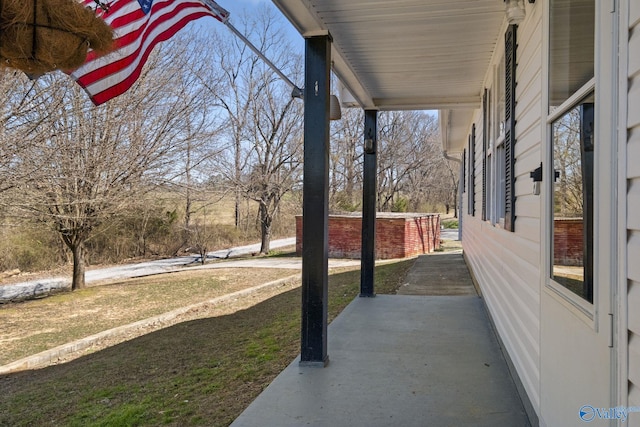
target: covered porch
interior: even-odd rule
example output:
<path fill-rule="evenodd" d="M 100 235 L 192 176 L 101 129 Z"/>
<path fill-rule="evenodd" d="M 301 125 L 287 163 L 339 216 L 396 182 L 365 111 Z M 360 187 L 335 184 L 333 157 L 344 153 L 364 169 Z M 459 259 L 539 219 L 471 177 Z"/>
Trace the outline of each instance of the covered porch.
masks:
<path fill-rule="evenodd" d="M 379 295 L 375 298 L 357 298 L 330 324 L 328 345 L 332 359 L 326 368 L 300 367 L 300 357 L 293 361 L 233 423 L 233 427 L 264 426 L 456 426 L 529 426 L 529 421 L 481 298 L 476 292 L 461 253 L 434 253 L 419 257 L 407 277 L 408 282 L 401 291 L 407 295 Z"/>
<path fill-rule="evenodd" d="M 471 292 L 466 295 L 416 295 L 376 296 L 374 279 L 376 222 L 377 112 L 383 110 L 439 110 L 443 152 L 459 162 L 475 112 L 482 108 L 483 85 L 498 40 L 502 35 L 506 17 L 504 0 L 408 0 L 400 2 L 315 0 L 272 0 L 305 39 L 303 239 L 301 354 L 232 425 L 241 426 L 347 425 L 351 426 L 496 425 L 523 426 L 530 425 L 521 398 L 490 322 L 482 298 L 478 296 L 467 271 L 464 278 L 451 279 L 435 268 L 424 268 L 419 284 L 442 283 L 460 286 L 459 279 Z M 365 109 L 363 128 L 364 165 L 362 215 L 361 294 L 331 325 L 327 326 L 328 199 L 330 94 L 338 92 L 342 106 Z M 466 269 L 461 253 L 456 264 Z M 332 86 L 331 71 L 340 82 Z M 517 0 L 524 10 L 524 0 Z"/>

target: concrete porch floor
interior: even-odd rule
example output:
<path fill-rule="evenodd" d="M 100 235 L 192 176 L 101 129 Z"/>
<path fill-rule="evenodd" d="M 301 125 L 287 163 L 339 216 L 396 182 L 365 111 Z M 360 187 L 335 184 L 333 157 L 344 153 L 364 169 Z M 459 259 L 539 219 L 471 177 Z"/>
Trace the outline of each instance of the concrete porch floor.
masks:
<path fill-rule="evenodd" d="M 326 368 L 300 367 L 295 359 L 235 421 L 231 426 L 327 426 L 404 426 L 529 426 L 525 411 L 486 313 L 483 301 L 474 291 L 468 273 L 449 276 L 428 268 L 428 263 L 465 263 L 460 252 L 419 256 L 408 277 L 422 288 L 422 295 L 379 295 L 374 298 L 357 298 L 329 325 L 328 350 L 330 362 Z M 450 283 L 454 295 L 433 296 L 425 284 L 432 283 L 438 295 L 443 295 L 443 279 Z M 412 283 L 408 283 L 403 289 L 411 294 Z M 459 292 L 464 287 L 470 292 Z"/>

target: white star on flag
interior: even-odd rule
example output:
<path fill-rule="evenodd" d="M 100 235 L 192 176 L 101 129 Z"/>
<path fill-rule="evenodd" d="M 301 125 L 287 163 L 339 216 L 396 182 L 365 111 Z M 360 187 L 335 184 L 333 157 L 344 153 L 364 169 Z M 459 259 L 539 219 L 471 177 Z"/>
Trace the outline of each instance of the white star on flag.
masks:
<path fill-rule="evenodd" d="M 140 4 L 141 8 L 145 14 L 148 14 L 151 9 L 151 8 L 153 1 L 154 0 L 138 0 L 139 4 Z"/>

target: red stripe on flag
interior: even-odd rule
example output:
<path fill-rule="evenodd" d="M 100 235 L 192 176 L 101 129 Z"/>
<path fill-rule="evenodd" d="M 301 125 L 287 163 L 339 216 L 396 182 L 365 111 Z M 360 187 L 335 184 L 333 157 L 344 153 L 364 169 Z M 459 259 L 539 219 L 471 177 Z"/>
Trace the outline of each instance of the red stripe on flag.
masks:
<path fill-rule="evenodd" d="M 103 15 L 105 21 L 113 27 L 117 37 L 115 43 L 117 47 L 115 51 L 101 58 L 91 51 L 84 65 L 71 73 L 72 77 L 82 86 L 97 106 L 127 91 L 140 76 L 142 69 L 152 50 L 157 44 L 170 38 L 191 21 L 204 16 L 211 16 L 223 22 L 228 16 L 228 12 L 221 8 L 222 16 L 198 0 L 156 0 L 149 14 L 145 15 L 136 0 L 123 0 L 114 2 L 108 13 Z M 94 0 L 79 0 L 85 4 L 92 4 Z"/>
<path fill-rule="evenodd" d="M 116 96 L 120 95 L 127 91 L 135 82 L 139 78 L 145 63 L 156 44 L 160 42 L 168 40 L 172 36 L 189 22 L 194 19 L 192 14 L 190 17 L 186 17 L 179 21 L 166 31 L 159 36 L 155 38 L 153 43 L 141 53 L 141 60 L 135 68 L 125 79 L 114 85 L 109 87 L 103 91 L 97 92 L 92 96 L 92 100 L 97 106 Z M 209 15 L 205 13 L 201 13 L 200 17 Z M 131 63 L 133 61 L 129 59 L 125 62 Z"/>
<path fill-rule="evenodd" d="M 136 38 L 130 39 L 118 38 L 116 41 L 119 51 L 112 57 L 104 57 L 113 61 L 87 72 L 80 78 L 88 85 L 101 78 L 112 74 L 126 67 L 132 63 L 144 53 L 143 50 L 145 41 L 151 44 L 150 48 L 153 48 L 157 43 L 169 39 L 157 40 L 146 40 L 150 35 L 158 26 L 163 25 L 175 19 L 178 14 L 182 12 L 185 8 L 178 8 L 164 14 L 161 19 L 157 19 L 146 24 L 133 33 L 127 34 L 134 34 Z M 183 24 L 172 33 L 169 37 L 175 34 L 178 30 L 182 28 L 191 20 L 195 19 L 192 14 L 180 20 Z M 126 55 L 124 49 L 133 45 L 137 45 L 134 51 Z M 209 14 L 205 11 L 199 11 L 197 17 L 206 16 Z M 165 34 L 166 30 L 159 34 Z M 171 28 L 175 27 L 174 23 Z"/>

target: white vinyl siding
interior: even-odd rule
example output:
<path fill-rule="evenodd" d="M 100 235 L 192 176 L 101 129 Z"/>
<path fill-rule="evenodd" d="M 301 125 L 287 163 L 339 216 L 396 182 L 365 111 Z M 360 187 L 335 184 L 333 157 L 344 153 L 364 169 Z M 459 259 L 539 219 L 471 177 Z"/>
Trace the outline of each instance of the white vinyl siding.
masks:
<path fill-rule="evenodd" d="M 627 114 L 628 142 L 626 159 L 627 181 L 628 186 L 627 209 L 627 224 L 628 232 L 626 265 L 628 270 L 628 295 L 627 306 L 628 320 L 628 388 L 629 392 L 628 399 L 629 406 L 640 406 L 640 266 L 638 262 L 640 258 L 640 185 L 640 143 L 640 54 L 640 2 L 631 1 L 629 13 L 628 76 L 629 91 L 628 96 Z M 629 420 L 629 426 L 640 426 L 640 413 L 632 415 Z"/>
<path fill-rule="evenodd" d="M 542 8 L 529 8 L 526 20 L 518 27 L 516 106 L 515 181 L 516 209 L 515 232 L 509 232 L 487 221 L 482 221 L 479 215 L 464 218 L 464 249 L 467 260 L 479 285 L 498 332 L 515 367 L 531 402 L 537 412 L 540 408 L 540 285 L 541 281 L 540 226 L 541 198 L 532 194 L 532 183 L 529 173 L 538 167 L 542 160 L 540 131 L 542 124 L 540 119 L 542 90 L 541 80 L 542 70 Z M 476 116 L 476 135 L 482 135 L 482 113 Z M 476 179 L 481 176 L 481 161 L 476 166 Z M 476 143 L 477 158 L 481 159 L 481 143 Z M 481 197 L 481 188 L 477 188 L 477 197 Z M 476 187 L 482 185 L 481 180 L 477 180 Z M 496 197 L 505 197 L 502 193 Z"/>

